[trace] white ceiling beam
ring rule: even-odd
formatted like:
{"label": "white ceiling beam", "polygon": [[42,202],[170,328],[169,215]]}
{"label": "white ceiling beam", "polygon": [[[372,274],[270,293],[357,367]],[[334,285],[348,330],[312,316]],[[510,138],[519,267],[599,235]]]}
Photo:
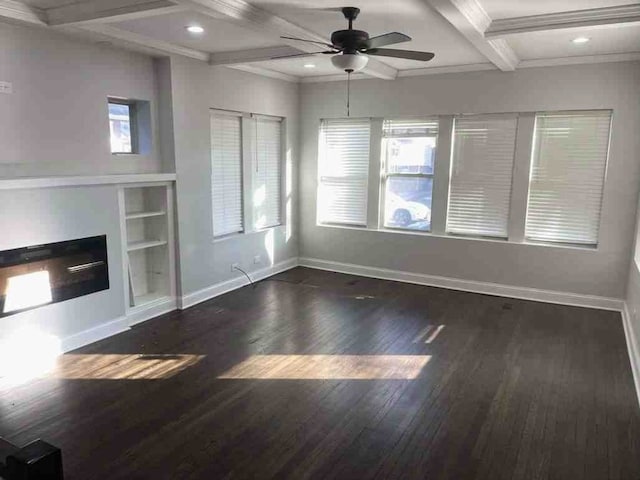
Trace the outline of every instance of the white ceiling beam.
{"label": "white ceiling beam", "polygon": [[33,24],[42,25],[46,25],[46,16],[44,11],[17,1],[11,0],[0,0],[0,19],[23,22]]}
{"label": "white ceiling beam", "polygon": [[303,53],[299,49],[289,46],[278,46],[271,47],[233,51],[217,52],[210,55],[209,63],[212,65],[227,65],[227,66],[251,63],[272,60],[276,57],[291,55],[295,55]]}
{"label": "white ceiling beam", "polygon": [[91,0],[85,2],[66,5],[46,10],[48,24],[52,26],[73,25],[79,25],[95,23],[105,23],[121,21],[166,14],[185,9],[168,0],[111,0],[107,2],[100,0]]}
{"label": "white ceiling beam", "polygon": [[582,27],[588,27],[636,22],[640,22],[640,4],[633,4],[581,10],[561,12],[546,14],[493,20],[485,33],[486,38],[498,38],[520,33]]}
{"label": "white ceiling beam", "polygon": [[104,24],[89,24],[79,27],[64,27],[71,31],[79,31],[89,32],[100,37],[109,39],[114,44],[135,49],[153,55],[179,55],[191,58],[205,62],[209,61],[209,53],[189,48],[184,47],[146,36],[121,29]]}
{"label": "white ceiling beam", "polygon": [[[243,27],[272,36],[288,36],[304,38],[324,43],[329,43],[327,39],[311,31],[292,23],[285,19],[252,5],[244,0],[171,0],[178,4],[215,18],[229,20]],[[374,58],[370,58],[364,73],[376,77],[386,79],[395,79],[398,73],[396,69]],[[315,45],[311,43],[291,41],[282,39],[282,42],[304,52],[316,52],[324,49],[323,45]]]}
{"label": "white ceiling beam", "polygon": [[300,78],[290,75],[264,68],[251,65],[244,65],[238,64],[236,65],[228,65],[227,67],[262,76],[283,80],[294,83],[298,83]]}
{"label": "white ceiling beam", "polygon": [[481,6],[477,0],[424,0],[431,6],[455,28],[478,50],[490,61],[500,69],[504,71],[514,71],[519,62],[518,57],[505,40],[499,39],[492,40],[485,38],[484,33],[491,23],[491,19]]}

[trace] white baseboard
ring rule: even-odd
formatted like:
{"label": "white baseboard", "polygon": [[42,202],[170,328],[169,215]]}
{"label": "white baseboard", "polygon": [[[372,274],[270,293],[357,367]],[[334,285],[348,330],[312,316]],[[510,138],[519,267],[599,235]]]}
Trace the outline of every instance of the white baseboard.
{"label": "white baseboard", "polygon": [[131,326],[141,323],[150,319],[177,309],[177,300],[172,297],[167,297],[158,299],[148,304],[142,305],[138,307],[133,307],[128,311],[126,316],[128,321],[128,325]]}
{"label": "white baseboard", "polygon": [[[249,284],[248,279],[243,275],[240,276],[205,288],[182,296],[179,300],[178,304],[180,309],[185,309],[233,290],[240,288]],[[298,264],[298,258],[292,258],[259,270],[248,272],[254,282],[296,267]]]}
{"label": "white baseboard", "polygon": [[124,316],[90,329],[85,330],[70,336],[62,339],[60,347],[63,352],[67,352],[95,342],[125,331],[129,329],[128,321],[127,317]]}
{"label": "white baseboard", "polygon": [[639,404],[640,404],[640,350],[634,330],[631,315],[625,302],[622,312],[622,317],[624,329],[631,366]]}
{"label": "white baseboard", "polygon": [[430,286],[490,295],[550,303],[618,311],[622,311],[624,301],[621,299],[595,296],[507,285],[408,272],[318,259],[301,257],[298,265],[312,268],[375,278]]}

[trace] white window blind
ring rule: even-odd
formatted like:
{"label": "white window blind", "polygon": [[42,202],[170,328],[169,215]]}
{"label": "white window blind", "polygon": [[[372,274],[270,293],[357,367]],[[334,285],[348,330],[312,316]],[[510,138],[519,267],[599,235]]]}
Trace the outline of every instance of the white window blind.
{"label": "white window blind", "polygon": [[546,113],[536,115],[536,122],[525,236],[529,239],[541,241],[594,245],[598,244],[598,233],[608,150],[611,115],[611,111],[591,111],[584,112]]}
{"label": "white window blind", "polygon": [[451,174],[447,221],[447,232],[456,234],[506,238],[508,234],[508,226],[517,123],[517,117],[513,115],[458,116],[454,121]]}
{"label": "white window blind", "polygon": [[282,140],[282,119],[258,117],[255,119],[256,133],[256,151],[254,156],[253,175],[253,183],[254,227],[258,229],[279,225],[281,221],[281,172],[282,154],[281,150]]}
{"label": "white window blind", "polygon": [[324,120],[321,127],[318,204],[318,220],[323,223],[332,223],[366,226],[367,208],[367,198],[370,140],[370,119],[340,119],[338,120]]}
{"label": "white window blind", "polygon": [[211,158],[212,192],[213,226],[214,237],[226,235],[243,231],[243,219],[242,170],[242,149],[241,116],[217,112],[211,112]]}

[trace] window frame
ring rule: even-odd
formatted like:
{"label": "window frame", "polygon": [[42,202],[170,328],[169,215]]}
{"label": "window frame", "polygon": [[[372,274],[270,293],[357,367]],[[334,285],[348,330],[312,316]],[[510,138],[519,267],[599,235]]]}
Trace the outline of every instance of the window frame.
{"label": "window frame", "polygon": [[[109,97],[107,99],[107,106],[114,105],[123,105],[128,107],[129,126],[130,130],[131,150],[130,152],[121,151],[115,151],[111,150],[111,155],[139,155],[139,135],[138,122],[137,101],[123,98]],[[109,123],[112,121],[109,117]],[[109,130],[111,136],[111,127]]]}
{"label": "window frame", "polygon": [[[531,176],[533,165],[535,122],[536,115],[552,113],[584,113],[596,111],[611,111],[611,118],[604,181],[602,192],[600,222],[598,230],[600,236],[606,203],[607,177],[615,111],[609,108],[584,108],[580,109],[551,111],[547,110],[481,112],[432,115],[412,115],[380,117],[370,117],[370,148],[367,217],[366,225],[321,222],[319,214],[320,202],[319,190],[321,166],[323,151],[321,132],[323,121],[343,119],[326,117],[319,118],[318,135],[316,208],[316,225],[320,227],[346,229],[395,234],[418,235],[469,241],[522,245],[543,248],[565,248],[594,252],[600,249],[600,239],[596,245],[536,241],[525,237],[525,233]],[[453,126],[455,117],[471,115],[510,115],[516,115],[517,120],[511,191],[506,238],[454,234],[446,232],[451,174],[450,170],[453,162]],[[434,119],[438,121],[438,130],[433,174],[419,174],[433,177],[432,196],[431,227],[429,231],[385,226],[384,198],[386,191],[386,161],[382,161],[386,153],[382,151],[383,123],[388,120],[414,120]],[[407,174],[412,177],[418,174]]]}
{"label": "window frame", "polygon": [[[433,232],[432,211],[435,187],[435,174],[438,157],[439,143],[439,117],[426,116],[424,117],[415,117],[385,118],[382,123],[383,130],[380,133],[380,158],[379,207],[378,224],[379,228],[386,230],[421,233],[426,234]],[[429,229],[425,230],[413,229],[406,227],[387,225],[386,212],[386,202],[387,190],[389,179],[394,178],[431,178],[431,199]],[[403,139],[406,138],[435,138],[435,151],[433,157],[433,168],[432,173],[428,174],[424,173],[389,173],[388,148],[386,148],[386,141],[391,138]],[[384,121],[411,121],[433,121],[438,124],[436,133],[432,134],[410,134],[386,136],[384,132]]]}
{"label": "window frame", "polygon": [[[212,232],[212,242],[216,243],[239,237],[272,230],[286,226],[288,221],[286,211],[286,195],[285,188],[287,177],[286,153],[287,137],[287,117],[246,112],[210,107],[209,111],[210,117],[216,112],[222,115],[238,116],[240,120],[241,152],[240,159],[241,167],[242,231],[234,232],[216,236],[213,230],[213,214],[211,218]],[[253,204],[254,182],[253,169],[257,156],[257,131],[256,126],[258,117],[280,121],[281,125],[280,142],[278,199],[279,215],[279,223],[273,225],[256,228],[254,220],[254,208]],[[210,152],[212,147],[211,138],[209,142]],[[213,178],[213,171],[211,170],[211,182]],[[214,165],[210,161],[210,169]]]}

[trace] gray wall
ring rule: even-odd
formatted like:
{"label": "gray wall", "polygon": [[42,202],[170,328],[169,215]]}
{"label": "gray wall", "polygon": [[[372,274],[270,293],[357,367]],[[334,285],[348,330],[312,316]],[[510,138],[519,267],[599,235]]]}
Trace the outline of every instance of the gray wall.
{"label": "gray wall", "polygon": [[640,117],[640,62],[528,69],[507,73],[493,71],[403,78],[390,82],[379,80],[361,80],[352,84],[351,113],[353,117],[505,112],[575,109],[614,109],[609,165],[603,203],[599,248],[595,250],[533,245],[337,228],[316,225],[317,152],[319,120],[324,117],[345,117],[345,84],[332,82],[303,85],[301,92],[301,120],[302,124],[300,180],[300,256],[420,273],[518,286],[619,298],[624,297],[633,236],[640,169]]}
{"label": "gray wall", "polygon": [[25,327],[54,336],[62,340],[72,335],[101,325],[124,315],[124,294],[117,189],[115,185],[103,186],[35,189],[31,190],[0,190],[0,230],[0,251],[27,246],[106,234],[107,239],[110,289],[1,318],[0,341]]}
{"label": "gray wall", "polygon": [[[636,220],[636,235],[632,258],[630,262],[628,282],[626,294],[627,309],[630,316],[632,334],[635,338],[636,345],[640,348],[640,206],[638,209],[638,217]],[[640,361],[640,358],[635,360]]]}
{"label": "gray wall", "polygon": [[[296,191],[292,190],[288,199],[292,209],[285,225],[264,231],[231,237],[214,243],[212,225],[209,108],[216,108],[286,117],[286,155],[292,169],[289,177],[293,179],[296,175],[298,127],[298,84],[263,77],[223,67],[211,67],[203,63],[183,58],[171,58],[171,75],[177,190],[178,234],[182,295],[189,294],[240,275],[231,271],[231,264],[237,262],[246,270],[256,270],[297,256],[298,251],[295,218]],[[261,255],[262,263],[257,265],[252,262],[255,255]]]}
{"label": "gray wall", "polygon": [[145,173],[162,171],[157,145],[157,131],[153,132],[154,144],[150,155],[110,155],[109,128],[107,112],[107,97],[111,95],[152,101],[154,131],[157,124],[156,108],[157,98],[153,61],[150,57],[94,44],[40,29],[0,23],[0,80],[13,82],[14,94],[0,96],[0,177],[37,176],[75,174]]}

